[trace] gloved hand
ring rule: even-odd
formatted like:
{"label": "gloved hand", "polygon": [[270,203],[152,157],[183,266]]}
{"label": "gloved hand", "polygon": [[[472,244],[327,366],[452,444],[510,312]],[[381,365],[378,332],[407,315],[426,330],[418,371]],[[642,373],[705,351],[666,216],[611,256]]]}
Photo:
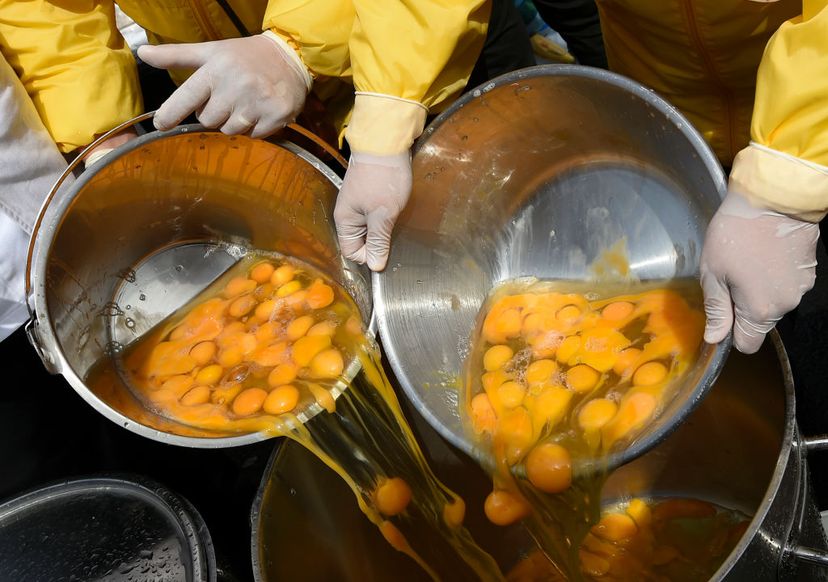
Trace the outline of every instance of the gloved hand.
{"label": "gloved hand", "polygon": [[223,133],[231,135],[245,133],[253,137],[266,137],[293,121],[303,108],[305,99],[310,87],[310,75],[296,53],[274,35],[264,34],[250,37],[201,43],[139,47],[138,55],[143,61],[157,68],[198,68],[160,107],[154,118],[155,127],[161,130],[170,129],[195,111],[200,122],[207,128],[220,128]]}
{"label": "gloved hand", "polygon": [[734,346],[743,353],[755,353],[760,348],[765,336],[785,314],[795,308],[804,294],[813,287],[815,278],[816,246],[819,235],[819,224],[801,221],[776,212],[755,207],[743,196],[730,190],[725,199],[709,225],[701,258],[701,278],[707,322],[704,339],[708,344],[723,341],[732,327]]}
{"label": "gloved hand", "polygon": [[376,155],[352,152],[350,163],[337,199],[334,216],[341,251],[345,257],[361,264],[366,264],[372,271],[380,271],[385,268],[389,254],[391,234],[397,218],[404,208],[411,193],[412,181],[411,154],[407,151],[401,154],[387,155]]}

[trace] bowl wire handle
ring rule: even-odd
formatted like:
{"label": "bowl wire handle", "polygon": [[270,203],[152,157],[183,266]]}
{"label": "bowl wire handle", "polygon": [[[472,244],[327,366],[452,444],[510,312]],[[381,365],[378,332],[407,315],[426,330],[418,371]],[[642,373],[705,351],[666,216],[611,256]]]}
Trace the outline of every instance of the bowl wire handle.
{"label": "bowl wire handle", "polygon": [[347,170],[348,166],[348,162],[346,160],[337,149],[311,131],[302,126],[292,122],[285,127],[299,134],[312,142],[330,156],[335,161],[340,165],[343,170]]}
{"label": "bowl wire handle", "polygon": [[32,264],[36,239],[47,209],[61,186],[93,149],[120,132],[154,116],[155,111],[147,112],[120,124],[111,130],[101,135],[86,147],[70,162],[65,170],[58,178],[43,201],[33,226],[28,248],[26,269],[24,281],[26,302],[30,317],[34,317],[34,307],[31,300],[32,295],[33,283],[31,278]]}

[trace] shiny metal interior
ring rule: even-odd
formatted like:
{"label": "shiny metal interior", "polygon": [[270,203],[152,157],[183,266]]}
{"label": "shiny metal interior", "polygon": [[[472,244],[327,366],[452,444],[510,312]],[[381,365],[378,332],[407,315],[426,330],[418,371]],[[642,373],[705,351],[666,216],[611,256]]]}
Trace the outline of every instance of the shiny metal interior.
{"label": "shiny metal interior", "polygon": [[331,214],[341,179],[311,154],[288,141],[268,142],[207,131],[199,126],[182,126],[172,131],[146,134],[113,152],[57,195],[47,209],[35,242],[31,268],[33,285],[34,340],[53,370],[64,375],[79,394],[107,417],[144,436],[186,446],[213,447],[232,446],[266,438],[260,434],[234,435],[192,429],[164,418],[142,406],[123,383],[95,395],[84,382],[94,364],[114,365],[110,354],[118,353],[205,288],[251,248],[298,257],[329,274],[351,293],[367,321],[371,318],[370,280],[365,270],[340,258]]}
{"label": "shiny metal interior", "polygon": [[[714,388],[677,430],[649,452],[616,471],[603,488],[602,499],[609,504],[635,496],[652,497],[678,496],[707,500],[754,517],[738,545],[713,579],[717,580],[745,580],[752,572],[757,580],[773,580],[791,528],[798,499],[780,497],[783,478],[790,473],[792,442],[796,437],[793,388],[783,348],[776,335],[755,356],[733,353]],[[424,580],[428,579],[407,556],[390,550],[375,526],[361,514],[351,492],[339,476],[294,442],[282,442],[265,474],[252,513],[254,573],[258,582],[271,582],[284,579],[393,580]],[[439,436],[414,413],[409,415],[434,472],[467,501],[466,525],[478,543],[496,559],[505,573],[534,543],[520,526],[500,527],[490,525],[483,515],[483,500],[491,490],[491,480],[463,454],[446,446]],[[756,552],[757,546],[766,550],[760,557]]]}
{"label": "shiny metal interior", "polygon": [[[489,291],[501,281],[524,277],[581,281],[595,276],[590,267],[602,252],[623,240],[632,276],[643,281],[696,278],[704,231],[726,188],[721,166],[701,137],[675,109],[644,87],[610,72],[578,66],[545,66],[522,70],[502,77],[464,96],[430,125],[416,146],[413,195],[395,230],[388,269],[374,277],[374,302],[384,350],[404,391],[430,423],[453,444],[473,455],[473,446],[465,439],[458,408],[458,386],[477,314]],[[641,454],[669,432],[688,414],[715,380],[729,348],[729,341],[717,346],[706,345],[675,400],[636,442],[610,460],[614,467]],[[623,277],[605,276],[606,283]]]}

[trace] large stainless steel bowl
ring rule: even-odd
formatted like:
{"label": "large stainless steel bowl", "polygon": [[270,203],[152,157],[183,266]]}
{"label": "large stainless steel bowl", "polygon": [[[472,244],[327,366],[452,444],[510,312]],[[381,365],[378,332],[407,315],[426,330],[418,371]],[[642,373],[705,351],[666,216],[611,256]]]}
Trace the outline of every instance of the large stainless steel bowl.
{"label": "large stainless steel bowl", "polygon": [[238,260],[242,248],[272,251],[301,258],[328,274],[350,291],[367,322],[371,316],[370,280],[365,269],[341,258],[331,215],[341,179],[315,156],[286,138],[267,141],[228,136],[193,125],[144,135],[111,152],[67,187],[56,186],[40,215],[30,251],[28,290],[32,319],[28,328],[30,338],[50,371],[61,374],[86,401],[111,420],[143,436],[177,445],[212,448],[235,446],[269,438],[264,433],[236,434],[192,428],[163,417],[137,399],[123,381],[93,388],[85,381],[95,365],[115,367],[118,359],[109,357],[130,345],[204,289]]}
{"label": "large stainless steel bowl", "polygon": [[[681,114],[654,93],[624,77],[600,70],[576,66],[546,66],[521,70],[499,78],[463,97],[429,126],[415,148],[413,197],[396,227],[388,268],[374,278],[374,303],[383,345],[394,372],[410,400],[443,437],[470,454],[475,451],[465,437],[458,411],[458,382],[478,311],[490,290],[500,282],[517,277],[582,280],[590,276],[590,264],[606,249],[624,238],[632,274],[642,280],[696,278],[704,231],[725,190],[725,177],[711,150]],[[693,409],[718,376],[729,348],[729,341],[716,346],[706,345],[676,398],[637,441],[610,460],[614,466],[636,457],[667,435]]]}

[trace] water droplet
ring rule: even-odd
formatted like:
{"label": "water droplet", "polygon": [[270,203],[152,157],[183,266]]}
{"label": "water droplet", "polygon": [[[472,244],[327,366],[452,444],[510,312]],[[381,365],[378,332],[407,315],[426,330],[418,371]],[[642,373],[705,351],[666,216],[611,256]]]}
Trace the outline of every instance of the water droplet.
{"label": "water droplet", "polygon": [[176,271],[178,272],[182,272],[184,268],[183,265],[177,265],[175,268]]}
{"label": "water droplet", "polygon": [[141,301],[145,301],[146,299],[146,295],[142,293],[142,294],[139,295],[139,300]]}
{"label": "water droplet", "polygon": [[124,347],[120,342],[115,341],[111,341],[106,344],[104,348],[104,353],[109,356],[117,355],[123,351]]}
{"label": "water droplet", "polygon": [[135,325],[135,321],[131,318],[127,318],[125,322],[127,328],[132,329],[134,329]]}

